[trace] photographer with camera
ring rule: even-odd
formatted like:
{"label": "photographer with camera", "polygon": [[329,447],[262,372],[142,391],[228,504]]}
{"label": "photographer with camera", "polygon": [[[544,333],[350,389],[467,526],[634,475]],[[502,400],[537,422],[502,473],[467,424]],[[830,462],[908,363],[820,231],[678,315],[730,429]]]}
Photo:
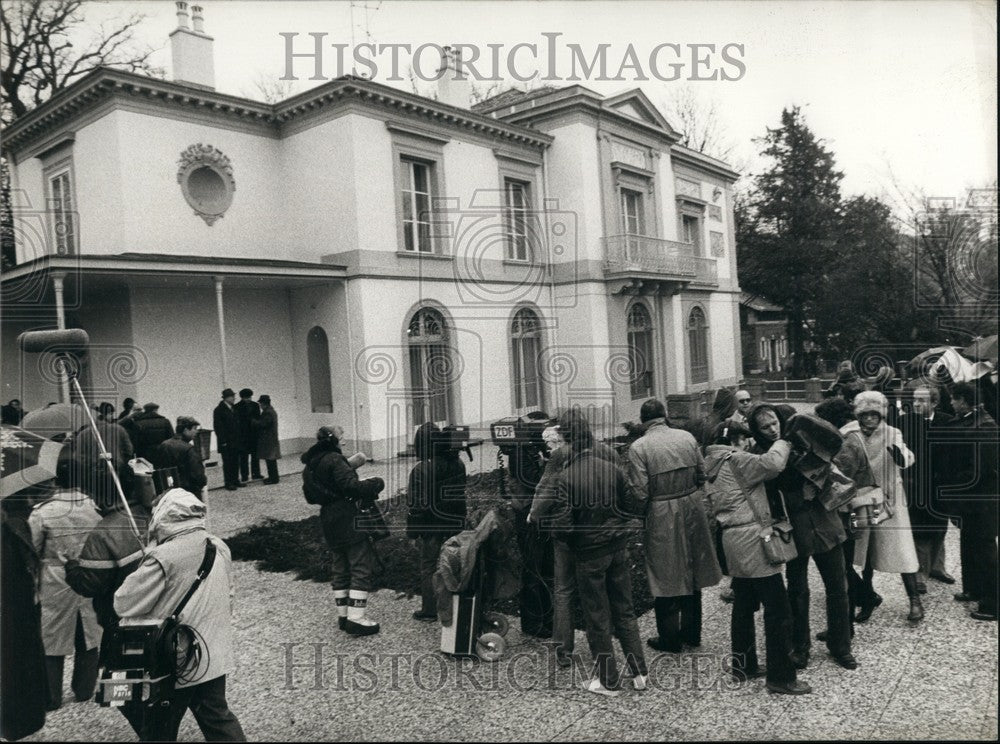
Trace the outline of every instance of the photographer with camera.
{"label": "photographer with camera", "polygon": [[466,513],[466,468],[459,458],[460,449],[454,445],[449,430],[442,431],[430,421],[417,428],[413,447],[421,461],[410,471],[407,494],[408,499],[407,536],[418,541],[420,548],[421,608],[413,613],[413,619],[430,622],[437,619],[436,600],[431,578],[436,570],[441,547],[445,540],[464,529]]}
{"label": "photographer with camera", "polygon": [[324,537],[332,553],[332,584],[340,629],[352,635],[370,635],[380,632],[379,624],[366,617],[368,594],[373,591],[378,559],[369,534],[358,530],[357,523],[361,510],[371,507],[384,487],[384,481],[377,477],[360,480],[350,461],[341,452],[340,441],[343,431],[340,427],[323,426],[317,431],[317,441],[300,459],[306,465],[302,475],[308,502],[321,505],[320,518]]}
{"label": "photographer with camera", "polygon": [[[121,626],[159,622],[181,610],[178,615],[176,655],[165,662],[175,670],[174,683],[155,704],[145,706],[140,735],[142,741],[176,741],[179,727],[186,711],[190,709],[207,741],[246,741],[241,725],[229,708],[226,698],[226,675],[233,670],[235,663],[231,609],[232,586],[230,550],[223,541],[206,531],[206,505],[190,492],[175,487],[160,498],[150,517],[149,531],[156,544],[148,549],[139,567],[126,578],[114,596],[114,610],[121,618]],[[195,584],[206,569],[203,580]]]}

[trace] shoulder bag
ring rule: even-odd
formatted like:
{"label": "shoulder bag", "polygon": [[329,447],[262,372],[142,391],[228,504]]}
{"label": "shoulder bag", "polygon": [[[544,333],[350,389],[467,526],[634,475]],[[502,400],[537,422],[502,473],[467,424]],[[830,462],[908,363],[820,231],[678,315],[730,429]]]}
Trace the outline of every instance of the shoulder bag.
{"label": "shoulder bag", "polygon": [[[893,517],[893,512],[886,499],[883,489],[875,484],[871,486],[859,486],[854,497],[850,501],[851,516],[850,523],[852,530],[858,530],[871,526],[877,525]],[[864,454],[866,465],[874,481],[874,474],[865,443],[860,433],[855,432],[851,434],[857,436]]]}
{"label": "shoulder bag", "polygon": [[729,466],[752,510],[760,528],[759,537],[763,551],[768,562],[772,565],[781,565],[797,558],[797,552],[792,533],[792,526],[787,516],[787,507],[785,503],[783,493],[778,491],[785,517],[781,521],[766,517],[759,510],[757,505],[751,495],[752,491],[747,486],[734,462],[730,459]]}

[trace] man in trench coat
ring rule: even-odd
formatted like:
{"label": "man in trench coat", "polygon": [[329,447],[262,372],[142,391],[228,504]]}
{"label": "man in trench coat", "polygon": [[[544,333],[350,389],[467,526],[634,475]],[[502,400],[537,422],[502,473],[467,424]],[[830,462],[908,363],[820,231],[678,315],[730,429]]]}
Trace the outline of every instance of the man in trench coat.
{"label": "man in trench coat", "polygon": [[645,434],[632,445],[628,452],[628,478],[640,508],[645,514],[645,548],[647,576],[654,601],[658,638],[647,640],[648,645],[659,651],[681,652],[683,643],[695,648],[701,643],[701,589],[717,585],[722,575],[718,563],[703,501],[701,487],[705,480],[703,456],[695,439],[689,432],[672,428],[667,424],[664,404],[655,398],[644,403],[640,411],[641,422],[646,425]]}

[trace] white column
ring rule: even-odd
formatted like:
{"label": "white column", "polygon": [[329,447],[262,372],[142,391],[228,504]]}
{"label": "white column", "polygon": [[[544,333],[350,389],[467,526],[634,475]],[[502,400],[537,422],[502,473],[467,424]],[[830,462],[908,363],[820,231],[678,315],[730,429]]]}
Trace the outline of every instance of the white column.
{"label": "white column", "polygon": [[215,287],[220,343],[220,357],[223,389],[227,387],[228,374],[227,363],[226,340],[224,314],[223,291],[223,277],[215,276]]}
{"label": "white column", "polygon": [[[65,273],[52,273],[52,277],[55,300],[57,330],[64,330],[66,326],[65,321],[64,294],[64,285]],[[60,386],[61,402],[67,403],[70,402],[70,393],[69,380],[67,375],[63,374],[60,380]]]}
{"label": "white column", "polygon": [[674,335],[676,384],[674,392],[678,394],[685,392],[687,387],[686,364],[687,355],[685,334],[686,330],[686,320],[683,313],[683,308],[681,300],[681,296],[678,292],[671,297],[671,310],[673,318]]}

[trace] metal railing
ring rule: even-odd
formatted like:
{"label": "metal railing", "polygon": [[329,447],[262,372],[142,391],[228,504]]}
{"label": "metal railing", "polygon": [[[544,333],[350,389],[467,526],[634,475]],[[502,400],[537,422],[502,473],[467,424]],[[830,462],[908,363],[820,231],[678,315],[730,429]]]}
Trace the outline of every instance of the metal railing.
{"label": "metal railing", "polygon": [[657,275],[689,281],[701,284],[717,284],[717,267],[715,259],[705,258],[694,255],[694,245],[665,239],[639,235],[624,234],[604,237],[605,257],[604,265],[606,274],[618,275],[635,273]]}

